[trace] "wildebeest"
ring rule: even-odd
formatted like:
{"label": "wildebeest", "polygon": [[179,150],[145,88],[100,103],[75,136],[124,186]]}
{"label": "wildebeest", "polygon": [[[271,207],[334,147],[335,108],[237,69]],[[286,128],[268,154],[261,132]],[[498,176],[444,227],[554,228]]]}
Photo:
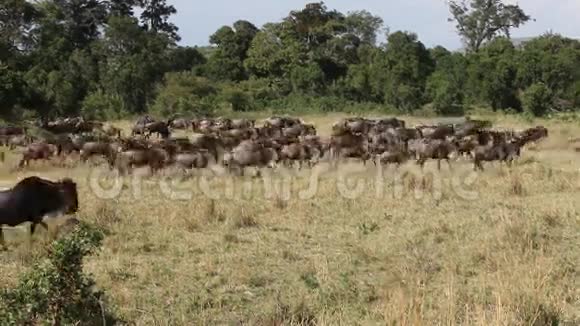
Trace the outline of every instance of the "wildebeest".
{"label": "wildebeest", "polygon": [[295,125],[303,124],[302,120],[298,118],[274,116],[269,118],[264,121],[264,126],[267,127],[273,127],[281,129],[291,127]]}
{"label": "wildebeest", "polygon": [[450,136],[454,135],[455,131],[453,125],[439,125],[437,126],[428,127],[422,128],[420,129],[423,135],[423,137],[430,139],[444,140],[449,136]]}
{"label": "wildebeest", "polygon": [[157,148],[147,148],[149,149],[137,150],[127,150],[116,154],[115,166],[118,168],[119,172],[124,173],[128,171],[131,171],[136,167],[150,166],[152,174],[163,168],[168,160],[167,153],[163,149]]}
{"label": "wildebeest", "polygon": [[366,135],[369,131],[373,125],[372,121],[360,117],[348,118],[339,121],[332,125],[332,136],[340,136],[345,134]]}
{"label": "wildebeest", "polygon": [[548,131],[545,127],[541,126],[535,126],[537,127],[530,128],[525,130],[518,135],[516,136],[520,141],[524,145],[531,142],[536,142],[544,138],[548,137]]}
{"label": "wildebeest", "polygon": [[192,140],[192,144],[195,148],[208,150],[207,151],[211,154],[215,160],[217,163],[219,160],[220,151],[223,151],[224,147],[223,142],[218,136],[212,135],[203,134]]}
{"label": "wildebeest", "polygon": [[144,115],[144,116],[139,117],[132,128],[131,136],[140,135],[146,136],[146,135],[148,131],[146,127],[147,124],[150,124],[156,122],[153,118],[148,115]]}
{"label": "wildebeest", "polygon": [[174,129],[184,130],[188,129],[192,122],[192,121],[189,120],[184,118],[177,118],[179,119],[174,119],[170,121],[169,126]]}
{"label": "wildebeest", "polygon": [[436,139],[432,140],[425,140],[422,144],[417,150],[418,160],[417,158],[417,163],[423,168],[425,163],[427,159],[437,159],[438,169],[439,171],[441,168],[441,160],[446,160],[451,170],[450,154],[456,150],[456,148],[453,143],[443,140]]}
{"label": "wildebeest", "polygon": [[30,235],[32,236],[38,223],[48,230],[48,225],[42,220],[46,215],[65,214],[72,214],[78,212],[78,200],[77,187],[75,182],[68,178],[55,182],[34,176],[23,179],[10,189],[0,192],[0,245],[4,246],[4,239],[1,227],[5,225],[13,227],[25,222],[31,222],[30,231]]}
{"label": "wildebeest", "polygon": [[476,136],[467,136],[456,141],[457,147],[457,151],[459,156],[463,156],[472,157],[474,149],[480,145]]}
{"label": "wildebeest", "polygon": [[12,126],[0,126],[0,136],[9,136],[24,135],[26,132],[25,128],[18,127]]}
{"label": "wildebeest", "polygon": [[156,122],[148,123],[144,125],[144,131],[148,133],[147,137],[154,133],[158,134],[161,137],[165,139],[169,138],[171,134],[168,123],[164,121],[158,121]]}
{"label": "wildebeest", "polygon": [[117,148],[111,144],[107,142],[88,142],[84,143],[80,151],[80,158],[82,162],[86,162],[89,158],[94,156],[99,155],[103,157],[108,161],[110,165],[112,165],[116,156]]}
{"label": "wildebeest", "polygon": [[11,151],[17,147],[25,147],[29,144],[33,142],[33,141],[32,137],[22,134],[23,135],[4,136],[0,136],[0,142],[2,146],[8,146]]}
{"label": "wildebeest", "polygon": [[312,135],[316,135],[316,130],[314,126],[310,124],[298,124],[291,127],[285,128],[282,129],[282,135],[286,137],[292,138],[296,138],[300,136]]}
{"label": "wildebeest", "polygon": [[223,164],[227,167],[231,169],[235,168],[239,169],[240,174],[243,176],[245,167],[254,166],[258,168],[270,165],[279,159],[275,149],[266,147],[258,143],[243,142],[243,143],[239,145],[232,151],[224,156]]}
{"label": "wildebeest", "polygon": [[194,133],[208,134],[213,132],[215,123],[213,119],[207,118],[203,118],[199,119],[193,119],[191,122],[192,129]]}
{"label": "wildebeest", "polygon": [[231,128],[234,129],[247,129],[254,128],[255,126],[255,120],[247,119],[236,119],[231,121]]}
{"label": "wildebeest", "polygon": [[406,124],[404,120],[402,120],[395,118],[382,118],[380,119],[372,120],[372,121],[374,125],[379,127],[394,128],[394,129],[401,128],[405,128]]}
{"label": "wildebeest", "polygon": [[152,117],[148,115],[144,115],[144,116],[139,117],[135,123],[135,125],[144,125],[150,123],[155,122],[155,121]]}
{"label": "wildebeest", "polygon": [[73,117],[71,118],[58,119],[54,121],[50,121],[42,120],[39,126],[44,129],[52,133],[57,134],[77,134],[93,132],[96,129],[102,128],[102,123],[94,121],[87,121],[81,117]]}
{"label": "wildebeest", "polygon": [[51,158],[55,153],[56,155],[57,150],[56,146],[44,142],[42,143],[33,143],[28,146],[24,151],[22,155],[22,158],[19,164],[19,167],[23,168],[26,164],[27,166],[31,160],[47,160]]}
{"label": "wildebeest", "polygon": [[489,143],[488,145],[478,146],[474,151],[474,170],[479,169],[483,171],[483,166],[482,162],[487,161],[501,161],[506,162],[509,166],[521,153],[521,147],[525,144],[521,141],[516,141],[512,142],[505,142],[498,144]]}
{"label": "wildebeest", "polygon": [[200,169],[207,168],[209,165],[210,158],[207,151],[197,151],[193,152],[180,153],[176,154],[173,159],[173,163],[178,167],[184,170],[192,169],[193,168]]}
{"label": "wildebeest", "polygon": [[400,145],[392,148],[382,153],[375,158],[375,165],[377,160],[382,164],[396,164],[397,167],[404,163],[408,161],[411,155],[408,150],[407,143],[403,143]]}
{"label": "wildebeest", "polygon": [[305,162],[310,166],[314,163],[313,160],[316,156],[320,157],[321,153],[317,148],[306,143],[294,143],[282,146],[279,152],[278,160],[289,167],[291,162],[297,162],[300,170]]}
{"label": "wildebeest", "polygon": [[338,136],[331,136],[330,143],[329,147],[331,152],[330,157],[335,159],[346,158],[358,158],[362,159],[363,163],[366,164],[366,162],[371,156],[369,150],[369,143],[367,139],[366,135],[360,134],[354,134],[348,133]]}

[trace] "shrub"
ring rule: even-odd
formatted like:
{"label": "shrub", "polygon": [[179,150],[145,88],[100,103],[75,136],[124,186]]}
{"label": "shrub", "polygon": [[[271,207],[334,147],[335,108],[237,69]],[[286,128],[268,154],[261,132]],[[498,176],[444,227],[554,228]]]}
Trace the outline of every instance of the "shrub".
{"label": "shrub", "polygon": [[553,105],[553,93],[545,84],[541,83],[536,83],[527,88],[523,96],[523,102],[525,110],[533,115],[537,117],[544,116]]}
{"label": "shrub", "polygon": [[459,116],[464,115],[465,112],[463,103],[462,92],[456,89],[444,86],[440,88],[435,92],[433,100],[433,108],[438,114],[443,115],[455,115]]}
{"label": "shrub", "polygon": [[103,233],[85,224],[79,224],[74,231],[54,242],[49,250],[49,256],[47,260],[37,264],[27,273],[22,277],[18,285],[12,289],[6,289],[0,292],[0,324],[4,325],[69,324],[94,325],[113,324],[115,319],[106,309],[104,293],[96,289],[94,280],[83,273],[83,258],[88,255],[93,254],[100,246],[103,239]]}
{"label": "shrub", "polygon": [[178,73],[167,73],[165,76],[165,83],[159,88],[157,97],[149,110],[156,115],[163,117],[176,115],[193,116],[209,116],[214,110],[215,106],[215,98],[218,90],[210,81],[205,78],[196,76],[192,73],[188,72],[182,72]]}
{"label": "shrub", "polygon": [[223,91],[223,95],[224,101],[231,105],[232,111],[239,112],[250,111],[254,108],[253,101],[252,97],[245,92],[236,88],[228,88]]}
{"label": "shrub", "polygon": [[83,100],[81,108],[81,114],[88,119],[105,120],[111,120],[118,119],[126,115],[122,98],[118,96],[107,94],[101,91],[97,91],[90,94]]}

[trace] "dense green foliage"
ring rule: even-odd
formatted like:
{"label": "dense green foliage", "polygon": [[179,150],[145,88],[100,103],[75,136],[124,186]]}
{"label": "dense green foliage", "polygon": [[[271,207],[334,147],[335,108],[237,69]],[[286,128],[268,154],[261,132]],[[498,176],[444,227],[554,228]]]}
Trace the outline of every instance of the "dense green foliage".
{"label": "dense green foliage", "polygon": [[[531,19],[519,6],[505,4],[501,1],[449,1],[450,16],[467,47],[466,53],[452,52],[441,47],[429,49],[411,32],[385,30],[383,20],[366,11],[343,13],[327,8],[324,3],[311,3],[302,9],[291,11],[285,19],[258,27],[248,21],[241,20],[220,28],[209,37],[210,47],[198,48],[178,46],[178,29],[168,20],[177,10],[163,0],[69,1],[45,0],[38,1],[10,0],[0,2],[0,114],[5,118],[21,118],[33,114],[45,116],[82,114],[97,119],[115,118],[149,111],[159,115],[206,115],[226,110],[245,111],[266,109],[295,110],[352,111],[378,108],[409,113],[428,107],[438,114],[460,114],[474,106],[519,112],[528,111],[541,115],[580,107],[580,42],[558,35],[546,34],[515,47],[509,39],[510,29],[518,27]],[[386,43],[376,43],[386,31]],[[540,83],[546,92],[539,95]],[[550,101],[542,101],[549,93]]]}
{"label": "dense green foliage", "polygon": [[95,252],[100,246],[103,239],[103,234],[89,225],[81,224],[69,234],[52,244],[49,255],[47,260],[34,266],[20,280],[19,284],[14,289],[4,289],[0,294],[0,320],[2,325],[71,324],[95,325],[112,324],[113,316],[108,312],[104,293],[96,289],[94,280],[90,276],[83,274],[83,258]]}

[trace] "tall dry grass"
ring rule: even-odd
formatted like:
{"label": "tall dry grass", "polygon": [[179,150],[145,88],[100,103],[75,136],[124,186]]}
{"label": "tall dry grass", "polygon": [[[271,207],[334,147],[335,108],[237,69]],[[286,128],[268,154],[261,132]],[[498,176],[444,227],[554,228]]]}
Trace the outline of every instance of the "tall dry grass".
{"label": "tall dry grass", "polygon": [[[552,138],[526,151],[523,158],[511,168],[496,163],[486,165],[486,170],[473,176],[470,162],[458,162],[438,173],[435,163],[428,163],[423,173],[412,162],[397,170],[391,168],[381,171],[352,162],[335,169],[324,163],[310,171],[286,169],[262,173],[272,178],[271,191],[265,191],[263,178],[231,177],[221,171],[206,184],[201,173],[175,182],[174,189],[192,189],[191,200],[170,200],[159,185],[160,176],[144,177],[140,192],[133,193],[133,180],[126,178],[120,196],[112,200],[99,199],[91,188],[88,177],[93,168],[88,164],[65,170],[41,163],[21,172],[9,172],[10,165],[17,157],[12,154],[0,173],[5,186],[26,175],[37,174],[50,178],[73,177],[79,184],[81,210],[78,216],[105,229],[107,235],[102,253],[88,261],[87,267],[120,310],[122,317],[139,325],[375,325],[580,325],[580,196],[580,159],[567,142],[569,135],[580,132],[580,126],[548,124]],[[19,274],[43,255],[47,234],[40,231],[29,248],[25,228],[6,230],[10,250],[0,253],[0,269],[4,287],[14,284]],[[327,117],[305,117],[325,133],[337,116]],[[203,194],[204,185],[220,193],[222,198],[211,198]],[[520,121],[502,120],[502,127],[525,127]],[[475,197],[463,196],[457,186]],[[354,190],[358,182],[361,186],[358,196]],[[316,183],[316,192],[306,191]],[[50,224],[55,229],[61,220]]]}

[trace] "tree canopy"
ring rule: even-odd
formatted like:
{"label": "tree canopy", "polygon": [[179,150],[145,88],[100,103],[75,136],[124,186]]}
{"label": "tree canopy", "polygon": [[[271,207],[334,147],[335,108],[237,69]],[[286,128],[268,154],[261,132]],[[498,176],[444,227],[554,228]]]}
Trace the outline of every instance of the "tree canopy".
{"label": "tree canopy", "polygon": [[8,0],[0,2],[0,115],[6,119],[27,116],[84,115],[103,119],[147,112],[163,115],[207,115],[226,110],[246,111],[263,109],[290,110],[353,110],[369,108],[412,112],[430,107],[437,114],[460,114],[471,107],[488,107],[494,110],[509,110],[541,115],[580,107],[580,42],[557,34],[547,33],[516,47],[510,39],[511,31],[532,19],[521,7],[498,0],[449,1],[448,5],[459,36],[466,43],[468,52],[462,53],[439,46],[427,48],[418,35],[410,31],[390,31],[383,19],[365,10],[343,13],[316,2],[291,11],[283,19],[258,26],[247,20],[240,20],[219,28],[207,38],[210,46],[197,48],[178,45],[180,34],[170,17],[179,10],[163,0],[43,0],[37,1]]}

